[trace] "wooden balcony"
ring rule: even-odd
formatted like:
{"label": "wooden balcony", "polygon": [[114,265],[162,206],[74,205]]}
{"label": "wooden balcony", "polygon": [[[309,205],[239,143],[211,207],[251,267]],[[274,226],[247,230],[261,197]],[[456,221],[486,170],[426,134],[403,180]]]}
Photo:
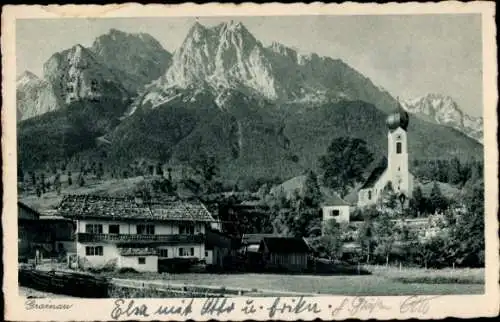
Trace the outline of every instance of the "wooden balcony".
{"label": "wooden balcony", "polygon": [[122,243],[154,243],[175,244],[204,243],[206,237],[202,234],[190,235],[182,235],[178,234],[174,235],[134,234],[103,234],[81,233],[77,233],[77,242],[99,242]]}

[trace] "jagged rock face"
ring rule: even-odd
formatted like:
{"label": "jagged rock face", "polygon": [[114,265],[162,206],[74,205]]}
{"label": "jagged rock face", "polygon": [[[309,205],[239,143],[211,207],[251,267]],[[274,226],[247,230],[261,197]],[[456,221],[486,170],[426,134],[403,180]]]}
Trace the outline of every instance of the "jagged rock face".
{"label": "jagged rock face", "polygon": [[149,35],[145,34],[129,34],[113,29],[110,32],[97,38],[90,49],[77,45],[67,50],[52,55],[44,65],[44,70],[42,80],[29,72],[20,77],[17,84],[17,106],[18,120],[22,120],[64,107],[73,102],[86,99],[95,102],[106,99],[126,102],[137,93],[142,91],[145,85],[156,79],[165,73],[171,61],[171,54],[161,47],[159,42]]}
{"label": "jagged rock face", "polygon": [[171,54],[163,48],[157,40],[148,34],[141,33],[137,34],[130,34],[112,28],[108,33],[100,36],[95,40],[90,50],[101,63],[114,70],[118,75],[124,87],[130,92],[136,92],[140,90],[147,84],[163,75],[166,71],[171,62]]}
{"label": "jagged rock face", "polygon": [[174,54],[172,67],[167,72],[164,83],[159,85],[166,87],[177,86],[183,88],[193,84],[207,83],[215,89],[235,87],[247,87],[255,90],[270,98],[277,98],[269,64],[266,58],[262,46],[248,31],[241,23],[232,23],[222,24],[212,28],[207,28],[196,22],[192,27],[182,45]]}
{"label": "jagged rock face", "polygon": [[17,79],[16,90],[17,121],[19,121],[43,114],[60,108],[60,103],[54,93],[50,84],[46,81],[39,78],[31,72],[25,72]]}
{"label": "jagged rock face", "polygon": [[155,93],[144,101],[158,106],[159,101],[149,98],[161,95],[164,99],[167,89],[174,87],[184,88],[206,86],[213,90],[216,96],[226,89],[235,89],[246,94],[259,95],[265,99],[278,102],[307,102],[322,103],[329,100],[356,99],[374,102],[381,110],[390,111],[396,106],[394,99],[386,92],[382,91],[362,75],[341,61],[322,57],[315,54],[305,55],[276,42],[267,47],[263,46],[242,24],[231,21],[209,28],[197,23],[190,29],[181,47],[175,52],[172,63],[165,76],[159,79],[148,91]]}
{"label": "jagged rock face", "polygon": [[106,66],[100,63],[89,50],[80,45],[76,45],[70,49],[53,55],[44,65],[44,77],[52,86],[56,95],[66,104],[83,99],[87,99],[99,101],[102,98],[121,100],[126,101],[130,95],[121,84],[117,76]]}
{"label": "jagged rock face", "polygon": [[461,132],[480,142],[483,142],[483,123],[482,118],[473,117],[463,112],[458,106],[458,105],[451,97],[438,94],[428,94],[426,96],[408,101],[404,103],[404,108],[408,111],[427,120],[435,123],[452,127]]}

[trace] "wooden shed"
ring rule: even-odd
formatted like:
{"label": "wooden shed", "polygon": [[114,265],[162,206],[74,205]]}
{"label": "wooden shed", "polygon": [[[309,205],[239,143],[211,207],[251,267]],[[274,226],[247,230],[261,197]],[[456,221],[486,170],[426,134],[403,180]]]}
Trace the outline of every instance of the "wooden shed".
{"label": "wooden shed", "polygon": [[270,270],[278,270],[300,272],[305,271],[307,267],[308,256],[312,251],[303,238],[285,237],[265,237],[261,242],[259,251],[262,252],[265,269]]}

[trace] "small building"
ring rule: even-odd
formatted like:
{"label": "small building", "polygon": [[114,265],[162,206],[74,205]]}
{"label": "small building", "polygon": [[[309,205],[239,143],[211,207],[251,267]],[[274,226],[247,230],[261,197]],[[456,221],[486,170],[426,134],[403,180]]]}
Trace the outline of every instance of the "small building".
{"label": "small building", "polygon": [[322,232],[326,225],[330,220],[334,220],[338,223],[349,223],[350,219],[350,204],[345,201],[341,198],[334,192],[330,192],[325,198],[325,199],[321,206],[322,210]]}
{"label": "small building", "polygon": [[244,253],[258,253],[262,240],[266,237],[280,237],[279,235],[270,233],[255,233],[253,234],[243,234],[241,244],[241,251]]}
{"label": "small building", "polygon": [[205,260],[205,236],[206,228],[215,220],[201,202],[195,201],[180,200],[172,201],[145,201],[135,198],[121,198],[81,195],[72,195],[64,197],[59,207],[59,215],[76,220],[76,253],[79,267],[103,267],[130,268],[140,271],[162,271],[197,263]]}
{"label": "small building", "polygon": [[69,219],[58,216],[43,214],[37,210],[23,202],[18,201],[18,256],[24,259],[33,258],[37,255],[44,258],[57,257],[75,250],[74,246],[74,229],[73,222]]}
{"label": "small building", "polygon": [[265,270],[284,270],[294,272],[302,272],[307,269],[309,253],[311,253],[311,249],[303,238],[285,237],[264,237],[261,242],[259,250],[262,254],[263,261]]}
{"label": "small building", "polygon": [[32,244],[35,240],[37,233],[37,222],[40,216],[39,212],[30,207],[22,202],[18,202],[18,255],[20,258],[31,255]]}

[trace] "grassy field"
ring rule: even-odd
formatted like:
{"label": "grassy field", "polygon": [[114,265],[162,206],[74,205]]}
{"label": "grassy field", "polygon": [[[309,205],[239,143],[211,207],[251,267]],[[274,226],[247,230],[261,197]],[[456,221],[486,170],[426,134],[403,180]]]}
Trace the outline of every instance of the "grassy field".
{"label": "grassy field", "polygon": [[[300,275],[264,274],[245,273],[239,274],[205,274],[197,273],[175,274],[136,274],[119,276],[122,278],[129,278],[162,281],[169,283],[179,283],[245,288],[255,288],[261,290],[269,290],[336,295],[391,295],[395,296],[399,295],[430,294],[440,295],[455,294],[480,294],[484,292],[484,270],[480,269],[460,270],[435,270],[413,269],[400,270],[395,268],[370,267],[373,274],[362,276],[353,275],[349,276],[322,276]],[[454,279],[446,279],[451,275]]]}

